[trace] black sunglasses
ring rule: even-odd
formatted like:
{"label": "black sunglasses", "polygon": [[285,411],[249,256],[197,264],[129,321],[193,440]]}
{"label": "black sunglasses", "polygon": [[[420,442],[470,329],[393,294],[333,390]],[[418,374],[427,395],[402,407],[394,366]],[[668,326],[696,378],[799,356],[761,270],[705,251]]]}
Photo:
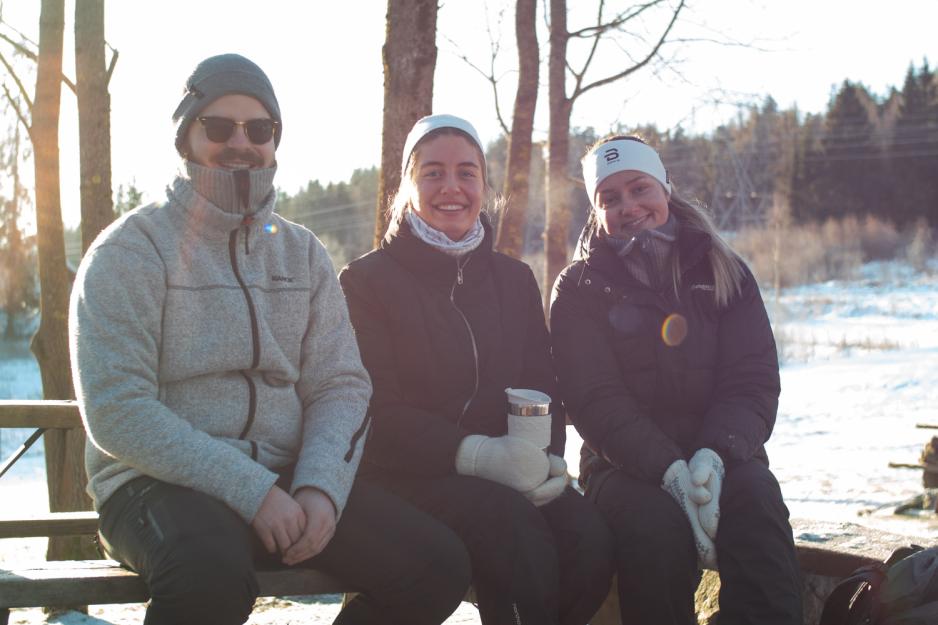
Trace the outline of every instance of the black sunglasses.
{"label": "black sunglasses", "polygon": [[242,127],[250,141],[256,145],[263,145],[270,141],[278,125],[277,121],[268,118],[254,119],[246,121],[236,121],[228,118],[203,116],[197,118],[205,130],[206,136],[209,140],[215,143],[225,143],[230,139],[236,126]]}

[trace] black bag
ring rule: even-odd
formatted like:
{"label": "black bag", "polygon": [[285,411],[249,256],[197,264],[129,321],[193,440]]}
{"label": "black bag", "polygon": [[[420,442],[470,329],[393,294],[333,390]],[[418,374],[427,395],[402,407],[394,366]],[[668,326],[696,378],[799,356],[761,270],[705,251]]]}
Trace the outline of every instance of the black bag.
{"label": "black bag", "polygon": [[938,547],[924,548],[914,545],[895,550],[884,563],[862,567],[840,582],[825,601],[819,625],[938,625]]}

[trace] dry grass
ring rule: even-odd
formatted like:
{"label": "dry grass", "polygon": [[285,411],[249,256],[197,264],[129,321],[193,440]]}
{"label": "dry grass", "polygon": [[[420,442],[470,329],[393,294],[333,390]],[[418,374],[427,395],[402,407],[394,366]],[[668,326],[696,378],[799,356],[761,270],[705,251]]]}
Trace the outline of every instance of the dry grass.
{"label": "dry grass", "polygon": [[928,271],[928,261],[935,253],[934,239],[932,231],[926,220],[920,219],[912,226],[909,236],[909,244],[906,249],[906,260],[918,271]]}
{"label": "dry grass", "polygon": [[761,283],[781,288],[836,279],[849,279],[855,276],[861,264],[868,261],[907,258],[914,264],[924,266],[927,260],[934,252],[930,229],[922,222],[906,233],[900,233],[892,223],[873,217],[864,218],[848,217],[840,220],[831,219],[821,224],[785,225],[744,229],[733,240],[733,246],[747,261]]}
{"label": "dry grass", "polygon": [[784,323],[774,323],[773,328],[778,356],[779,365],[797,362],[807,362],[820,358],[857,352],[861,353],[900,350],[903,346],[897,342],[884,337],[865,336],[861,337],[848,337],[844,334],[838,338],[818,336],[810,333],[793,331]]}

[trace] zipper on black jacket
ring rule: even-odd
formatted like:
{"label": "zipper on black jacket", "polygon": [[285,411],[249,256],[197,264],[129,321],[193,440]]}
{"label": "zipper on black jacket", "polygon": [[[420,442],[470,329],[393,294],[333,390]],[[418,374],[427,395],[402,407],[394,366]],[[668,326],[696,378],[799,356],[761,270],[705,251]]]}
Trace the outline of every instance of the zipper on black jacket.
{"label": "zipper on black jacket", "polygon": [[460,265],[460,259],[456,259],[457,271],[456,280],[451,288],[450,296],[450,300],[456,310],[462,319],[468,332],[472,348],[475,377],[474,382],[474,388],[472,393],[465,403],[456,422],[457,426],[460,425],[461,421],[478,392],[479,386],[479,362],[477,344],[471,327],[466,316],[455,302],[455,292],[457,285],[462,285],[464,280],[463,273],[463,269],[472,257],[470,253]]}
{"label": "zipper on black jacket", "polygon": [[[233,272],[238,283],[241,288],[246,301],[250,319],[252,346],[253,353],[250,369],[256,369],[259,364],[260,355],[259,332],[257,318],[252,296],[240,273],[237,258],[237,242],[239,227],[231,231],[229,238],[229,256]],[[249,429],[253,422],[256,409],[256,389],[254,383],[243,370],[242,374],[248,382],[250,397],[247,423],[240,437],[241,439],[245,438]]]}

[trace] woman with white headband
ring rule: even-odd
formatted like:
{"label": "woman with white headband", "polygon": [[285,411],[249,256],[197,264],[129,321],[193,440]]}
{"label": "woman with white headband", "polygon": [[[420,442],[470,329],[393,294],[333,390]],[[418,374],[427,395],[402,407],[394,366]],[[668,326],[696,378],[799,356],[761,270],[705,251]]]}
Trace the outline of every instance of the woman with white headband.
{"label": "woman with white headband", "polygon": [[799,571],[786,507],[776,479],[769,470],[764,445],[774,426],[780,388],[776,346],[758,286],[749,269],[721,238],[702,210],[679,197],[657,152],[635,136],[616,136],[600,141],[583,157],[583,175],[592,210],[573,262],[559,275],[550,307],[552,351],[566,411],[584,439],[579,482],[606,517],[616,537],[617,575],[622,623],[695,624],[694,594],[702,567],[720,570],[720,623],[796,624],[802,621]]}
{"label": "woman with white headband", "polygon": [[597,509],[570,487],[564,460],[565,416],[560,402],[552,402],[548,415],[513,418],[505,389],[525,389],[556,398],[557,392],[538,285],[528,265],[493,250],[494,231],[483,208],[489,193],[483,147],[474,128],[466,120],[450,115],[431,115],[418,121],[407,137],[403,154],[401,183],[392,204],[388,230],[378,249],[349,264],[340,274],[363,359],[374,387],[369,413],[371,426],[358,479],[375,481],[447,525],[462,541],[468,551],[481,620],[485,624],[586,625],[608,593],[613,567],[612,536]]}

